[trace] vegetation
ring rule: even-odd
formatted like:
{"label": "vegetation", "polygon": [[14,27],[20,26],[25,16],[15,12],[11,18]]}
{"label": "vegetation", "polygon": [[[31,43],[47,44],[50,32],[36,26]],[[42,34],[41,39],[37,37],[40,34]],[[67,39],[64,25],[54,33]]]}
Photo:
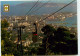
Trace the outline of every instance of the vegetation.
{"label": "vegetation", "polygon": [[1,47],[2,51],[1,49],[2,55],[4,55],[7,54],[5,55],[10,54],[15,54],[13,53],[17,51],[16,46],[17,45],[13,43],[10,39],[10,32],[7,31],[9,24],[6,19],[5,19],[1,21],[1,28],[2,26],[1,31]]}
{"label": "vegetation", "polygon": [[[43,36],[45,37],[42,39],[42,44],[39,45],[39,47],[24,47],[22,48],[28,51],[23,52],[23,55],[60,55],[58,54],[62,55],[66,55],[69,54],[67,55],[76,54],[78,53],[77,50],[78,52],[77,47],[78,49],[77,44],[77,39],[75,35],[73,34],[71,34],[71,32],[65,28],[64,27],[60,27],[56,29],[51,26],[47,25],[42,28],[42,32],[44,32]],[[22,54],[21,55],[21,49],[19,45],[19,48],[20,50],[17,50],[17,44],[14,44],[12,40],[10,39],[11,37],[10,32],[11,34],[11,32],[7,30],[9,25],[9,24],[6,19],[5,19],[1,21],[1,28],[2,26],[1,31],[1,47],[2,51],[1,49],[2,55],[8,55],[21,56]],[[25,39],[28,35],[23,34],[22,37],[23,35],[23,40],[25,40]]]}
{"label": "vegetation", "polygon": [[45,55],[55,54],[59,55],[60,54],[66,55],[77,54],[78,53],[77,50],[78,52],[77,47],[77,40],[74,34],[71,34],[71,32],[63,27],[58,27],[60,28],[56,29],[48,25],[46,25],[46,26],[42,28],[42,30],[44,33],[45,37],[43,39],[42,45],[40,47],[38,51],[38,55],[43,55],[47,54]]}

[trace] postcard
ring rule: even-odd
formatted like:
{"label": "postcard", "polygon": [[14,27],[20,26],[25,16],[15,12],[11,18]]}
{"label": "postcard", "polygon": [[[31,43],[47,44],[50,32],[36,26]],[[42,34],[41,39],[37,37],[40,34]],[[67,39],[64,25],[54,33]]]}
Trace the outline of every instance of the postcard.
{"label": "postcard", "polygon": [[78,29],[77,20],[77,0],[33,0],[35,1],[31,0],[26,1],[28,0],[24,1],[1,1],[1,17],[0,15],[1,19],[1,56],[54,56],[56,55],[61,56],[68,55],[66,56],[73,55],[71,56],[76,55],[74,56],[78,55],[78,31],[77,27]]}

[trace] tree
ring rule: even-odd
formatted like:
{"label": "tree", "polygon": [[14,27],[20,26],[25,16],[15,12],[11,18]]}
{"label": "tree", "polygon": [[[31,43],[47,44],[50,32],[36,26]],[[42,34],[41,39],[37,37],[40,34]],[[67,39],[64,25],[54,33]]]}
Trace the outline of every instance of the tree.
{"label": "tree", "polygon": [[5,19],[1,21],[1,47],[2,51],[1,49],[2,54],[14,54],[14,53],[16,49],[16,44],[13,43],[10,39],[10,33],[11,32],[7,31],[9,24],[6,19]]}
{"label": "tree", "polygon": [[1,28],[6,28],[10,25],[9,24],[6,19],[2,20],[1,21]]}
{"label": "tree", "polygon": [[[74,34],[71,34],[71,32],[69,30],[63,27],[60,27],[56,29],[54,28],[52,26],[46,25],[45,27],[42,28],[42,30],[44,33],[45,37],[43,38],[43,40],[42,40],[42,45],[40,46],[38,53],[39,55],[45,55],[45,54],[47,55],[51,53],[54,53],[54,54],[63,54],[63,55],[69,54],[70,55],[70,54],[77,54],[77,40]],[[42,52],[44,52],[42,53]],[[47,53],[47,54],[46,53]]]}
{"label": "tree", "polygon": [[1,40],[1,53],[3,51],[4,53],[4,40]]}

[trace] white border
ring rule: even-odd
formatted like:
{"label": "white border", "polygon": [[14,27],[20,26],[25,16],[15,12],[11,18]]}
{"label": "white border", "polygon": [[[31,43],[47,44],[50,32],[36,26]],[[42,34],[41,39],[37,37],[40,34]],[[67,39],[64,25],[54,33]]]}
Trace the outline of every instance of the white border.
{"label": "white border", "polygon": [[77,19],[78,27],[78,56],[80,56],[80,18],[79,20],[80,16],[80,0],[77,0],[77,13],[78,17],[77,15],[78,21]]}
{"label": "white border", "polygon": [[1,0],[0,2],[0,55],[1,53]]}

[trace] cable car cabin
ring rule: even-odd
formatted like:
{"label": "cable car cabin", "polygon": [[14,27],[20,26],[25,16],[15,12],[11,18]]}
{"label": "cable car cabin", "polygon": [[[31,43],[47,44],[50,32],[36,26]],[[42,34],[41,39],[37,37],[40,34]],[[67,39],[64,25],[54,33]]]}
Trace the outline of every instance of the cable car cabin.
{"label": "cable car cabin", "polygon": [[33,43],[36,43],[37,41],[37,33],[36,32],[32,32],[32,39]]}

